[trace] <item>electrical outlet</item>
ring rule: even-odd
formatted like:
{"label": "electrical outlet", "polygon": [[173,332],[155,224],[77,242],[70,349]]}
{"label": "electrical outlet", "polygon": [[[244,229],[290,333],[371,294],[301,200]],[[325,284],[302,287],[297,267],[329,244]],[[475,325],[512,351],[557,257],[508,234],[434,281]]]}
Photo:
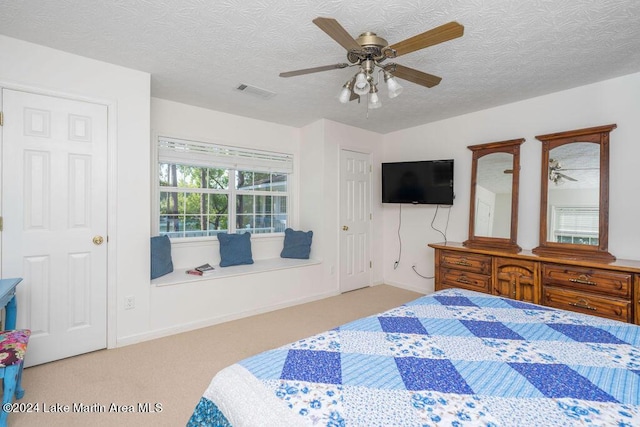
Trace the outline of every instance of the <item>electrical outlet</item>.
{"label": "electrical outlet", "polygon": [[135,297],[133,296],[129,296],[125,297],[124,308],[127,310],[136,308],[135,307]]}

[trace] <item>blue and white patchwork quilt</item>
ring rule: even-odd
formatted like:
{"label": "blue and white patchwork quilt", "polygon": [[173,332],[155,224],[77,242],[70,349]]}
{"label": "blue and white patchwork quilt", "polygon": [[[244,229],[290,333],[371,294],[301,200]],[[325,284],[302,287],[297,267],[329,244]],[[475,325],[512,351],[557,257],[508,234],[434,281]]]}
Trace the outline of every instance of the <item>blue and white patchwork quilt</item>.
{"label": "blue and white patchwork quilt", "polygon": [[640,326],[574,313],[469,291],[449,289],[437,292],[383,313],[357,320],[334,329],[246,359],[219,372],[203,395],[189,421],[190,426],[509,426],[640,426]]}

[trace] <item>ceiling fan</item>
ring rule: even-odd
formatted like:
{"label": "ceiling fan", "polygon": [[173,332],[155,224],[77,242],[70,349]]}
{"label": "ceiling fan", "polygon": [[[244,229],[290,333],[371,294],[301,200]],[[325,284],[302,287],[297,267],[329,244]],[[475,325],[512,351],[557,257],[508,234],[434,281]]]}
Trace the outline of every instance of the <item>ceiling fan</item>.
{"label": "ceiling fan", "polygon": [[565,180],[576,182],[576,179],[565,174],[559,171],[574,170],[578,169],[564,169],[560,161],[556,159],[550,158],[549,161],[549,180],[553,182],[553,183],[557,185]]}
{"label": "ceiling fan", "polygon": [[344,85],[339,97],[340,102],[347,103],[352,100],[359,99],[361,95],[369,94],[368,108],[379,108],[381,103],[377,94],[379,78],[375,79],[374,73],[377,67],[383,74],[384,81],[387,85],[389,98],[397,97],[402,92],[402,86],[396,81],[395,77],[406,80],[430,88],[440,83],[440,77],[394,63],[382,64],[385,60],[394,58],[462,36],[465,28],[457,22],[450,22],[399,42],[391,45],[384,39],[372,32],[365,32],[355,39],[333,18],[319,17],[311,21],[339,44],[347,50],[347,57],[348,63],[340,63],[280,73],[280,77],[289,77],[355,66],[359,67],[358,72],[348,81]]}
{"label": "ceiling fan", "polygon": [[596,167],[580,168],[567,168],[563,167],[559,160],[555,159],[549,158],[549,181],[550,181],[557,185],[561,184],[565,181],[579,181],[575,178],[571,177],[563,172],[570,171],[586,171],[599,170],[601,169]]}

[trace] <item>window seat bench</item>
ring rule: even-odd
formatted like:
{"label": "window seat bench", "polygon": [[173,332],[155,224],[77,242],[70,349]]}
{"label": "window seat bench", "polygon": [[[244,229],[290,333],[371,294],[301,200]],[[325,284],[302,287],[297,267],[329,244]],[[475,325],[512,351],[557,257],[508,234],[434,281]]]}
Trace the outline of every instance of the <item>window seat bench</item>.
{"label": "window seat bench", "polygon": [[209,274],[200,276],[187,274],[186,271],[195,267],[183,268],[176,268],[173,272],[155,279],[151,280],[151,284],[157,286],[168,286],[192,282],[208,280],[212,280],[236,276],[261,273],[278,270],[303,267],[307,266],[320,264],[322,260],[314,259],[303,259],[279,258],[260,259],[256,259],[253,264],[224,267],[215,266],[215,271]]}

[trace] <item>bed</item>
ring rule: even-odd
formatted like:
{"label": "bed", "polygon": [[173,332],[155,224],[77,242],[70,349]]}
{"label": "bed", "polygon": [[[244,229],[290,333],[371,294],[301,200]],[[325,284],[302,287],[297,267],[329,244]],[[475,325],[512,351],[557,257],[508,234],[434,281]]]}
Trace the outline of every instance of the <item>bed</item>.
{"label": "bed", "polygon": [[608,426],[640,426],[640,326],[579,314],[464,290],[450,289],[436,292],[380,314],[360,319],[305,339],[250,357],[224,369],[214,376],[188,422],[189,426],[548,426],[575,425]]}

